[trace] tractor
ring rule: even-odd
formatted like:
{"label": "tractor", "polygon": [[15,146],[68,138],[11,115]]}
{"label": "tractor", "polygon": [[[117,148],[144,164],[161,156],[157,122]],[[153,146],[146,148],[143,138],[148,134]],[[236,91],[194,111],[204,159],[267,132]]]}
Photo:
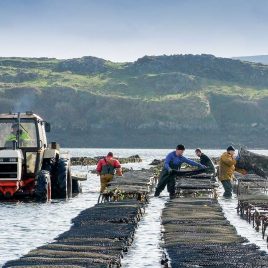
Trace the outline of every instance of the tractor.
{"label": "tractor", "polygon": [[0,199],[32,198],[41,202],[59,198],[64,199],[72,197],[72,195],[80,192],[79,182],[71,178],[70,158],[68,153],[61,153],[58,144],[54,142],[48,145],[46,132],[50,132],[50,125],[39,116],[30,111],[23,113],[16,113],[0,114]]}

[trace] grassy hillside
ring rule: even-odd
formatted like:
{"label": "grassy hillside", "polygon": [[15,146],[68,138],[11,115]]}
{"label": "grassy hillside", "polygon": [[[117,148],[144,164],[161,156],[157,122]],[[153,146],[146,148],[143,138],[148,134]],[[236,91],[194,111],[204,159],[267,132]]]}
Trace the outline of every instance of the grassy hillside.
{"label": "grassy hillside", "polygon": [[51,136],[65,146],[71,146],[130,147],[172,147],[179,142],[183,142],[189,147],[201,146],[210,147],[223,147],[230,143],[247,145],[253,147],[268,147],[268,142],[266,138],[268,118],[268,66],[265,65],[215,57],[210,55],[175,55],[173,56],[146,56],[132,63],[116,63],[93,57],[85,57],[77,59],[62,60],[43,58],[0,58],[0,112],[32,110],[40,114],[52,123],[53,129]]}

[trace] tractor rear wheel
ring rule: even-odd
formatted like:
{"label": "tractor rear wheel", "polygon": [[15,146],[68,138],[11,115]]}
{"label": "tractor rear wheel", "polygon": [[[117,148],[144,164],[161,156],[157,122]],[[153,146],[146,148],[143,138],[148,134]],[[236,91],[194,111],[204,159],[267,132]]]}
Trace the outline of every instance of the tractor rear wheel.
{"label": "tractor rear wheel", "polygon": [[54,195],[53,198],[61,198],[65,199],[71,197],[72,195],[72,180],[70,170],[69,160],[65,159],[59,159],[57,168],[56,177],[56,185],[52,188],[54,189],[53,194]]}
{"label": "tractor rear wheel", "polygon": [[37,179],[35,187],[35,197],[37,201],[42,202],[46,202],[50,200],[51,198],[51,185],[50,174],[48,171],[42,170],[41,170],[37,176]]}

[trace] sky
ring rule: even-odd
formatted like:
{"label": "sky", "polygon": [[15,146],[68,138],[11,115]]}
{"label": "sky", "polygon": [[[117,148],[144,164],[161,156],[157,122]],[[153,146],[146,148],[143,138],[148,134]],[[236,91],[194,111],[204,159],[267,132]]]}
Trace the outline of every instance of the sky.
{"label": "sky", "polygon": [[40,57],[73,58],[85,56],[94,56],[118,62],[133,61],[145,55],[198,54],[211,54],[222,57],[229,57],[253,55],[263,55],[268,54],[268,0],[262,0],[0,0],[0,57]]}

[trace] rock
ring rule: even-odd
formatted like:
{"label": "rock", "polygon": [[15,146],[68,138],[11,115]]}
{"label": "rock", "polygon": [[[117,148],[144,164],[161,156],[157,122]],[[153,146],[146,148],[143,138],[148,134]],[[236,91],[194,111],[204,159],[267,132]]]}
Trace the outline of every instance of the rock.
{"label": "rock", "polygon": [[268,156],[266,156],[254,153],[249,151],[245,149],[241,149],[239,153],[240,158],[237,162],[236,167],[237,165],[237,168],[245,169],[247,171],[252,171],[256,174],[262,177],[267,177],[268,175]]}
{"label": "rock", "polygon": [[96,165],[98,161],[94,158],[88,157],[73,157],[72,156],[71,161],[72,166],[75,166],[79,165],[83,166],[92,165]]}
{"label": "rock", "polygon": [[[74,166],[80,165],[84,166],[91,165],[97,165],[98,161],[103,158],[105,157],[103,156],[97,156],[93,158],[89,157],[72,157],[71,160],[71,164]],[[133,155],[133,156],[122,158],[116,158],[115,156],[115,159],[118,159],[121,164],[130,163],[135,163],[142,162],[142,160],[139,155]]]}
{"label": "rock", "polygon": [[149,164],[152,165],[159,165],[163,163],[165,161],[163,160],[155,159]]}

